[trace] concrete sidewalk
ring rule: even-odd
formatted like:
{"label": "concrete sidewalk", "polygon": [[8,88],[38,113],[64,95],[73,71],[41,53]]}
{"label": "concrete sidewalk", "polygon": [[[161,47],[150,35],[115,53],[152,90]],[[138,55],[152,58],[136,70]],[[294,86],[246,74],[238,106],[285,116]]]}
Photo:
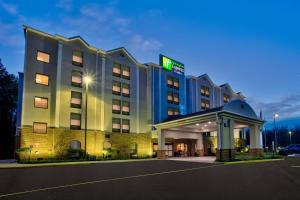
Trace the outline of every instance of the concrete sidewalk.
{"label": "concrete sidewalk", "polygon": [[214,156],[204,156],[202,157],[171,157],[167,159],[170,160],[179,161],[192,162],[207,163],[214,163],[216,159],[216,157]]}

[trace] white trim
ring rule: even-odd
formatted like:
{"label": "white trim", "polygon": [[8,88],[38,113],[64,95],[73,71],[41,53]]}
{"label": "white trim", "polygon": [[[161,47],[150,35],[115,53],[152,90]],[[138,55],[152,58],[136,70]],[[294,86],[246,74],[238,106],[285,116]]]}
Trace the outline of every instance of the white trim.
{"label": "white trim", "polygon": [[136,132],[138,133],[140,132],[139,128],[140,130],[139,124],[140,126],[140,121],[139,117],[140,119],[139,114],[140,114],[139,111],[140,113],[139,108],[139,102],[140,98],[139,95],[140,97],[139,86],[139,69],[137,66],[136,71],[136,77],[137,75],[136,80],[137,80],[136,85],[137,89],[136,87],[137,92],[136,94],[137,98],[136,103],[137,116],[136,114],[137,119],[137,123]]}
{"label": "white trim", "polygon": [[57,127],[58,129],[60,122],[60,106],[61,88],[61,81],[62,63],[62,50],[63,46],[62,43],[58,43],[58,50],[57,65],[56,82],[56,94],[55,111],[55,127]]}

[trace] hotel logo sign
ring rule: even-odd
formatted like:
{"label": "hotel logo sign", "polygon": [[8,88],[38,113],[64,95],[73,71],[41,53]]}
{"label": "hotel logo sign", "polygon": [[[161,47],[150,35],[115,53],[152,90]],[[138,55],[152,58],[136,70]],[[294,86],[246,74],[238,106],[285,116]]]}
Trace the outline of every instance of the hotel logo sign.
{"label": "hotel logo sign", "polygon": [[184,64],[181,63],[165,56],[164,55],[160,55],[160,62],[159,62],[163,69],[170,71],[172,71],[179,74],[184,74]]}

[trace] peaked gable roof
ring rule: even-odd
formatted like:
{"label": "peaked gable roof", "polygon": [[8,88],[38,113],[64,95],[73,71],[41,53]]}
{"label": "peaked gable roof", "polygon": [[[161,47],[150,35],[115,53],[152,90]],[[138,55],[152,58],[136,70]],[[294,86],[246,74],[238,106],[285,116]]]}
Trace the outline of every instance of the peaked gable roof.
{"label": "peaked gable roof", "polygon": [[117,48],[109,50],[105,53],[110,54],[117,52],[122,52],[126,54],[136,65],[142,65],[132,56],[133,55],[129,53],[125,47],[121,47]]}

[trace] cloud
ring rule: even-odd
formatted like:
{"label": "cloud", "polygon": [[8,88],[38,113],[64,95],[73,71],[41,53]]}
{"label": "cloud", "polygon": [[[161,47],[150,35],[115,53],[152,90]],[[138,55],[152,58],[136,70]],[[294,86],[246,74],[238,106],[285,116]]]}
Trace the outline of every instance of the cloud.
{"label": "cloud", "polygon": [[277,113],[280,115],[280,118],[287,118],[300,116],[300,95],[290,95],[282,98],[277,101],[267,102],[263,102],[251,99],[249,100],[253,106],[256,110],[262,110],[266,120],[270,120],[272,119],[274,114]]}
{"label": "cloud", "polygon": [[62,9],[66,11],[71,11],[73,7],[72,2],[73,4],[72,0],[59,0],[55,6]]}
{"label": "cloud", "polygon": [[8,13],[12,15],[17,15],[18,13],[17,7],[15,5],[2,2],[1,0],[0,2],[0,6]]}
{"label": "cloud", "polygon": [[134,35],[131,40],[131,43],[135,49],[142,50],[146,50],[144,51],[151,50],[157,50],[161,48],[162,46],[162,42],[161,44],[158,40],[152,39],[146,39],[144,38],[140,35]]}

